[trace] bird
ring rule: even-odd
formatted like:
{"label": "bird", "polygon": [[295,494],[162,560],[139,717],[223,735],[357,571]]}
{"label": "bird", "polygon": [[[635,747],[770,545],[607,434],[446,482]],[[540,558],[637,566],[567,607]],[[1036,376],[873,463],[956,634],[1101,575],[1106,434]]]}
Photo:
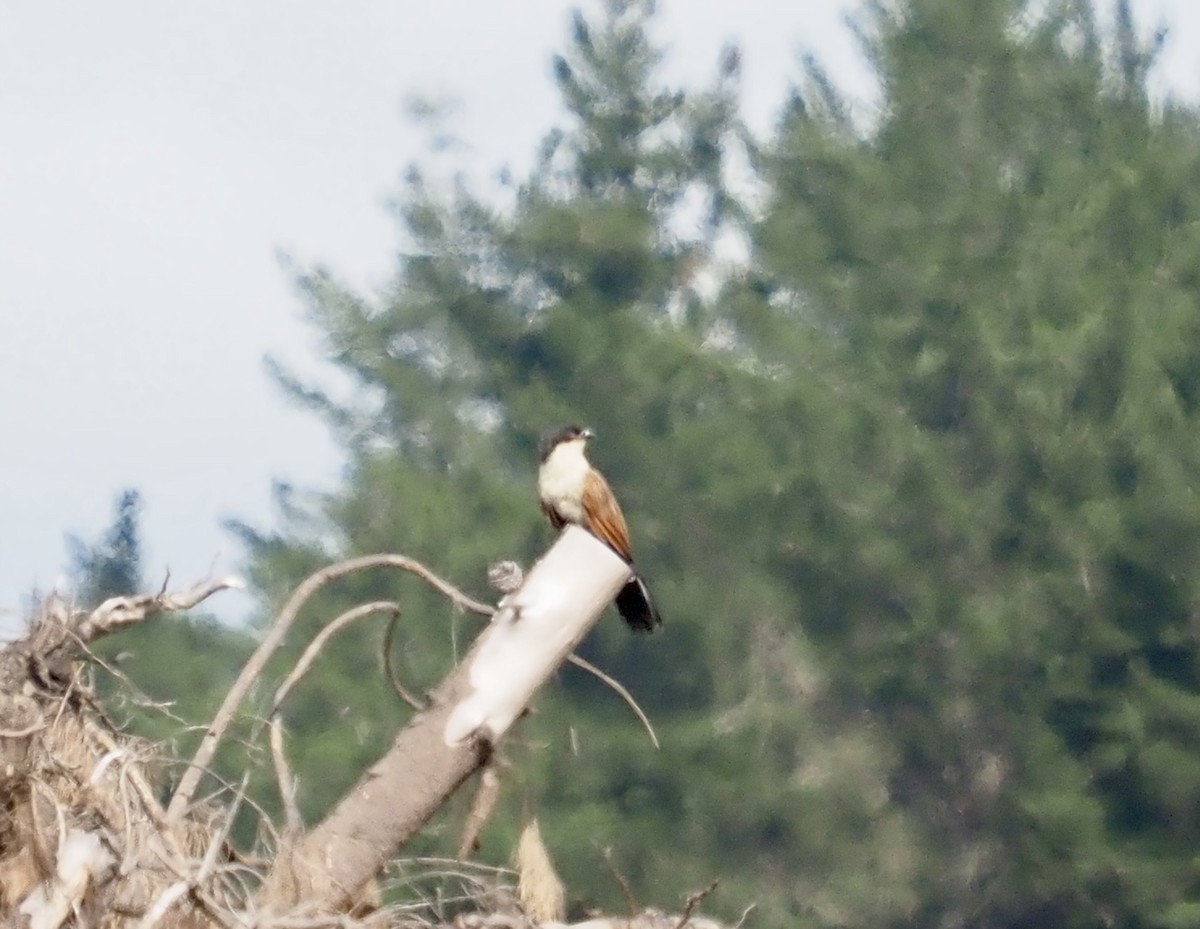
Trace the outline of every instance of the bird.
{"label": "bird", "polygon": [[542,508],[553,528],[560,529],[569,523],[581,527],[605,544],[631,568],[632,576],[615,598],[617,610],[628,626],[636,632],[650,632],[662,625],[662,619],[643,581],[634,566],[627,525],[617,500],[605,478],[585,457],[586,443],[596,435],[591,429],[569,425],[546,434],[541,440],[537,487]]}

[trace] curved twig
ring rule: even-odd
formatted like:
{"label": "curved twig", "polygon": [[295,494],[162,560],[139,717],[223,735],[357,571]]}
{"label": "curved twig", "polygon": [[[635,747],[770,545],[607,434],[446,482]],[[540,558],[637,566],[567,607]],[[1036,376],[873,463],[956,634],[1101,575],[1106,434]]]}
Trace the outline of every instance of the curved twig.
{"label": "curved twig", "polygon": [[328,640],[343,628],[360,619],[381,612],[390,612],[394,618],[400,615],[400,607],[396,603],[389,601],[377,601],[358,606],[342,613],[323,628],[307,647],[288,676],[277,689],[273,698],[271,713],[272,717],[279,712],[284,701],[292,689],[307,672]]}
{"label": "curved twig", "polygon": [[615,679],[578,655],[572,653],[567,656],[567,660],[594,675],[620,695],[642,723],[656,749],[660,749],[659,741],[648,718],[626,688]]}
{"label": "curved twig", "polygon": [[382,647],[384,668],[389,681],[395,693],[415,711],[419,712],[425,707],[401,683],[395,669],[394,660],[392,656],[392,647],[401,612],[397,609],[396,613],[389,619],[386,629]]}
{"label": "curved twig", "polygon": [[342,613],[323,628],[307,647],[288,676],[277,689],[274,695],[269,722],[269,741],[278,786],[285,812],[285,820],[289,834],[298,832],[304,827],[296,798],[296,782],[291,773],[284,746],[281,709],[283,703],[294,687],[312,666],[327,641],[339,631],[357,620],[381,612],[391,612],[393,623],[400,614],[399,605],[389,601],[379,601],[358,606]]}
{"label": "curved twig", "polygon": [[0,738],[17,739],[26,737],[44,729],[48,728],[49,724],[44,720],[38,720],[38,721],[22,729],[16,730],[0,729]]}
{"label": "curved twig", "polygon": [[205,769],[209,767],[220,741],[239,707],[271,657],[282,643],[304,604],[319,590],[333,581],[362,570],[379,567],[393,567],[408,571],[423,579],[461,608],[485,616],[493,615],[493,608],[471,598],[434,574],[414,559],[395,554],[380,554],[357,557],[325,568],[311,575],[297,587],[272,624],[263,640],[247,662],[231,687],[203,737],[191,763],[181,778],[167,810],[167,822],[178,823],[189,805]]}

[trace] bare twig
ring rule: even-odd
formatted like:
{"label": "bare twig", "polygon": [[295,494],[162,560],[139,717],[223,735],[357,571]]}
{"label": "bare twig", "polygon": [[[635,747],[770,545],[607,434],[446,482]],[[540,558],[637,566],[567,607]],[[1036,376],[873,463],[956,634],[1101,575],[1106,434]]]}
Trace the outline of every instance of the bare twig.
{"label": "bare twig", "polygon": [[382,647],[384,668],[389,681],[395,693],[406,703],[418,713],[423,707],[422,703],[407,690],[400,681],[395,669],[392,648],[395,634],[400,618],[400,612],[398,608],[389,620],[386,628]]}
{"label": "bare twig", "polygon": [[139,929],[152,929],[165,915],[177,901],[187,893],[189,886],[186,881],[180,880],[170,885],[164,890],[139,924]]}
{"label": "bare twig", "polygon": [[218,856],[222,849],[231,830],[243,799],[250,777],[250,772],[246,771],[243,775],[239,788],[226,814],[223,822],[213,835],[200,867],[193,881],[193,886],[203,886],[206,882],[215,865]]}
{"label": "bare twig", "polygon": [[377,601],[358,606],[344,612],[326,625],[307,647],[289,675],[277,689],[273,698],[272,715],[277,714],[290,691],[308,671],[327,641],[339,631],[357,620],[382,612],[390,613],[394,618],[400,615],[400,608],[396,603],[388,601]]}
{"label": "bare twig", "polygon": [[[510,867],[495,865],[490,865],[479,862],[467,861],[436,857],[426,856],[406,859],[409,863],[430,867],[436,867],[452,870],[447,873],[454,874],[459,869],[467,869],[493,876],[512,876],[516,873],[514,869]],[[475,880],[480,880],[470,875],[464,874],[463,876]]]}
{"label": "bare twig", "polygon": [[398,554],[380,554],[359,557],[329,566],[311,575],[299,585],[272,624],[262,642],[251,656],[228,692],[203,738],[188,769],[184,773],[168,807],[167,814],[168,822],[175,823],[180,820],[194,795],[204,770],[209,766],[221,739],[234,718],[236,712],[271,657],[282,643],[304,604],[319,590],[333,581],[362,570],[380,567],[395,567],[415,574],[448,597],[460,608],[490,617],[492,608],[469,597],[431,572],[417,561]]}
{"label": "bare twig", "polygon": [[628,882],[615,866],[613,860],[611,847],[606,847],[603,852],[603,858],[610,873],[623,895],[629,908],[630,917],[636,916],[640,910],[639,906]]}
{"label": "bare twig", "polygon": [[175,594],[166,594],[165,588],[158,593],[109,598],[79,620],[74,632],[84,642],[90,642],[124,627],[134,625],[160,613],[190,609],[221,590],[242,588],[244,584],[240,579],[231,576],[219,579],[201,582]]}
{"label": "bare twig", "polygon": [[39,720],[29,726],[19,730],[0,729],[0,738],[5,738],[16,739],[26,737],[47,728],[49,724],[44,720]]}
{"label": "bare twig", "polygon": [[737,921],[730,929],[741,929],[750,913],[752,913],[757,907],[757,903],[751,903],[745,908]]}
{"label": "bare twig", "polygon": [[296,780],[290,770],[284,748],[282,727],[278,713],[271,720],[269,736],[272,758],[278,787],[284,809],[286,830],[288,835],[298,834],[304,826],[296,798]]}
{"label": "bare twig", "polygon": [[642,723],[648,734],[655,748],[659,749],[660,745],[653,728],[648,718],[625,687],[612,677],[578,655],[570,654],[566,660],[591,673],[597,677],[620,695]]}
{"label": "bare twig", "polygon": [[464,827],[463,835],[457,854],[458,859],[465,860],[478,848],[480,834],[493,813],[500,795],[501,781],[498,770],[500,763],[497,756],[493,755],[483,769],[473,802]]}
{"label": "bare twig", "polygon": [[381,612],[390,612],[395,619],[400,613],[400,607],[392,602],[379,601],[361,605],[344,612],[323,628],[307,647],[293,669],[275,692],[270,719],[270,745],[277,781],[284,807],[288,832],[298,832],[304,827],[296,800],[296,782],[290,771],[285,752],[282,725],[282,705],[291,691],[313,664],[327,641],[339,631],[359,619]]}
{"label": "bare twig", "polygon": [[[122,670],[113,663],[108,662],[98,654],[85,642],[78,640],[80,646],[89,662],[99,667],[122,683],[128,694],[117,693],[120,698],[141,708],[159,713],[180,727],[183,732],[188,732],[200,727],[196,726],[170,710],[175,701],[156,701],[151,698]],[[93,709],[107,720],[107,716],[99,704],[92,702]],[[112,731],[120,731],[127,727],[114,725],[109,720]]]}
{"label": "bare twig", "polygon": [[686,900],[684,909],[680,919],[674,929],[683,929],[690,920],[693,913],[698,904],[715,890],[718,886],[719,880],[714,879],[708,886],[701,890],[690,894]]}

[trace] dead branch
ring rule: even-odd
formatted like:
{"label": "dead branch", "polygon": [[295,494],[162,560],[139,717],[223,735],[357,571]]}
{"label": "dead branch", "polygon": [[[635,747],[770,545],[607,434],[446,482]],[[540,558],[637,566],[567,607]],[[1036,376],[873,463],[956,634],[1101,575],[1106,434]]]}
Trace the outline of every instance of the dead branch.
{"label": "dead branch", "polygon": [[379,554],[354,558],[325,568],[313,574],[298,586],[270,627],[262,642],[251,656],[228,692],[202,739],[189,767],[184,773],[167,809],[168,822],[178,822],[190,803],[204,771],[210,764],[222,737],[254,683],[261,675],[269,659],[280,646],[305,603],[321,589],[333,581],[359,571],[380,567],[392,567],[408,571],[423,579],[462,609],[482,615],[492,615],[492,608],[469,597],[413,559],[397,554]]}
{"label": "dead branch", "polygon": [[628,882],[614,864],[611,847],[606,847],[603,852],[603,859],[611,875],[621,891],[626,901],[631,918],[639,912],[640,907]]}
{"label": "dead branch", "polygon": [[41,688],[59,692],[73,685],[74,675],[70,667],[78,652],[97,639],[165,612],[190,609],[220,590],[243,587],[242,582],[233,576],[199,583],[183,591],[171,594],[165,592],[110,598],[91,611],[73,609],[57,595],[51,595],[40,604],[40,615],[28,635],[0,648],[0,678],[22,673],[17,669],[27,661],[31,664],[30,680]]}
{"label": "dead branch", "polygon": [[593,674],[620,695],[642,723],[656,749],[660,749],[660,745],[654,730],[648,718],[625,687],[609,675],[591,663],[574,653],[566,657],[569,662]]}
{"label": "dead branch", "polygon": [[156,594],[146,594],[109,598],[89,613],[82,616],[74,627],[74,634],[84,643],[88,643],[118,630],[144,621],[160,613],[189,610],[219,591],[227,589],[242,589],[245,583],[235,577],[229,577],[201,582],[175,594],[167,594],[164,587]]}
{"label": "dead branch", "polygon": [[396,737],[389,751],[362,775],[358,783],[324,819],[298,842],[294,853],[278,860],[265,881],[258,903],[276,913],[302,901],[329,910],[340,910],[362,884],[372,878],[465,780],[491,757],[493,748],[528,705],[532,697],[589,630],[629,576],[628,566],[593,536],[574,526],[567,528],[547,554],[533,567],[521,588],[505,599],[503,609],[475,642],[459,666],[435,689],[426,708]]}
{"label": "dead branch", "polygon": [[0,738],[17,739],[24,738],[47,728],[49,724],[44,720],[40,720],[22,729],[16,730],[0,729]]}
{"label": "dead branch", "polygon": [[304,827],[297,800],[297,782],[290,769],[284,748],[282,726],[278,721],[278,716],[274,716],[271,721],[269,737],[272,758],[277,784],[285,814],[285,827],[287,835],[298,834]]}
{"label": "dead branch", "polygon": [[[372,876],[466,777],[485,766],[464,844],[473,844],[496,803],[499,785],[495,747],[560,661],[566,658],[628,575],[624,565],[585,533],[570,529],[516,591],[507,591],[501,611],[382,758],[323,823],[304,835],[285,754],[281,713],[285,702],[338,631],[374,612],[400,613],[396,603],[368,604],[342,614],[320,632],[273,695],[270,720],[276,771],[289,813],[289,833],[274,838],[275,858],[242,856],[229,847],[229,836],[250,777],[222,788],[221,806],[207,804],[193,783],[172,820],[145,768],[161,761],[151,747],[116,732],[88,693],[90,679],[72,657],[90,641],[167,610],[188,608],[231,582],[214,582],[179,593],[114,599],[85,614],[60,601],[43,606],[45,621],[12,650],[0,649],[0,670],[6,673],[0,736],[11,806],[0,861],[0,913],[24,913],[32,928],[83,925],[142,926],[148,929],[275,929],[358,929],[379,924],[449,928],[449,908],[468,903],[480,912],[453,916],[454,927],[535,929],[530,914],[561,918],[560,903],[518,914],[512,871],[469,863],[420,859],[413,863],[442,865],[436,890],[422,894],[414,878],[401,885],[417,889],[417,900],[373,913],[330,913],[341,901],[359,899],[358,875]],[[718,929],[695,911],[714,885],[688,897],[682,915],[637,909],[632,890],[604,855],[630,906],[631,916],[575,923],[572,929]],[[318,572],[292,595],[269,634],[280,642],[307,600],[333,578],[372,566],[413,564],[400,556],[372,556]],[[648,720],[622,686],[581,658],[573,662],[597,675],[626,700],[658,745]],[[463,608],[491,617],[493,611],[461,595],[451,598]],[[261,678],[262,667],[244,677],[247,688]]]}
{"label": "dead branch", "polygon": [[697,905],[714,891],[718,887],[719,881],[715,879],[705,888],[689,895],[686,901],[684,911],[674,929],[683,929],[688,924]]}
{"label": "dead branch", "polygon": [[286,698],[292,689],[307,672],[327,641],[340,630],[359,619],[383,612],[390,613],[394,619],[400,615],[400,608],[396,603],[388,601],[378,601],[361,605],[344,612],[324,627],[308,646],[288,676],[277,689],[273,699],[271,715],[279,713]]}
{"label": "dead branch", "polygon": [[394,635],[399,624],[400,614],[398,610],[389,620],[385,632],[382,648],[383,664],[387,678],[397,696],[417,712],[423,709],[423,704],[406,689],[400,681],[394,665],[393,652]]}
{"label": "dead branch", "polygon": [[485,765],[482,771],[479,784],[464,826],[463,836],[457,854],[458,860],[466,860],[479,846],[479,836],[494,811],[500,796],[501,780],[499,774],[500,760],[494,755]]}

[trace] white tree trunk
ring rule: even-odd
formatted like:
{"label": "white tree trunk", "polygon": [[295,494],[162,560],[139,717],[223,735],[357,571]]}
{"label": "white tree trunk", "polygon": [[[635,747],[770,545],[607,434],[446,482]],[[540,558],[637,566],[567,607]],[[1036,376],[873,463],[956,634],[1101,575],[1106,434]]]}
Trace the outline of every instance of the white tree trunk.
{"label": "white tree trunk", "polygon": [[280,910],[299,903],[336,908],[349,904],[356,890],[372,878],[487,758],[539,689],[588,632],[630,576],[629,567],[606,546],[584,531],[570,525],[530,572],[522,587],[504,599],[495,617],[461,662],[434,691],[428,707],[398,734],[391,749],[371,767],[321,824],[294,840],[282,851],[260,894],[260,904]]}

